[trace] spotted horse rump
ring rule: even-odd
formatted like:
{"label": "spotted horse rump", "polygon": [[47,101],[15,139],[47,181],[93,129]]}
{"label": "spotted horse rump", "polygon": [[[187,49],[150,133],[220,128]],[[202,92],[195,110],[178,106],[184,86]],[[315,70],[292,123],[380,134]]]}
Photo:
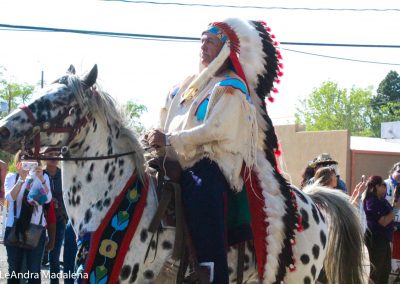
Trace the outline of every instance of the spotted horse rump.
{"label": "spotted horse rump", "polygon": [[[153,184],[145,175],[143,150],[127,120],[117,109],[115,101],[97,85],[97,65],[83,77],[75,75],[73,68],[53,83],[41,90],[35,101],[16,110],[0,121],[0,148],[11,153],[23,148],[38,156],[45,149],[58,149],[62,154],[63,196],[71,222],[78,235],[85,236],[103,232],[95,241],[100,256],[96,258],[89,253],[89,260],[85,264],[90,267],[91,283],[153,283],[166,260],[171,257],[174,242],[175,230],[170,228],[159,228],[157,242],[148,231],[149,225],[157,209],[157,200]],[[362,236],[357,215],[344,195],[321,187],[311,187],[304,191],[300,191],[289,184],[281,175],[271,159],[257,160],[257,166],[250,172],[244,173],[251,214],[254,241],[245,245],[243,283],[314,283],[324,265],[329,280],[333,283],[362,283],[361,249],[362,245]],[[234,246],[228,249],[230,283],[236,283],[238,251]],[[108,268],[103,263],[120,266],[111,274],[107,273]],[[123,230],[131,232],[130,239],[119,233]],[[131,181],[135,174],[135,182]]]}

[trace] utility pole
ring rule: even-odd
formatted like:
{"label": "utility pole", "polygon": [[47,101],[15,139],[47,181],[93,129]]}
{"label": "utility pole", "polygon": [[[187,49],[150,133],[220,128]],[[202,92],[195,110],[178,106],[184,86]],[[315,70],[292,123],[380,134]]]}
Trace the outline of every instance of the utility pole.
{"label": "utility pole", "polygon": [[12,97],[11,89],[9,85],[7,86],[8,92],[8,115],[11,111],[11,106],[12,106],[11,104],[12,100],[11,96]]}
{"label": "utility pole", "polygon": [[44,71],[42,68],[41,75],[41,88],[43,88],[44,84]]}

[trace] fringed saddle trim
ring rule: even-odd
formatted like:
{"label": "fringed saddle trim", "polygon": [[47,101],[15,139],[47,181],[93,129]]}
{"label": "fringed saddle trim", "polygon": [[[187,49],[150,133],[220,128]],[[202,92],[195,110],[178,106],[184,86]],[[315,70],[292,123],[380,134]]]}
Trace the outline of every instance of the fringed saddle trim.
{"label": "fringed saddle trim", "polygon": [[132,239],[142,216],[146,202],[148,190],[148,179],[146,179],[144,184],[139,180],[136,171],[135,171],[121,192],[115,200],[99,227],[92,235],[89,252],[85,268],[85,272],[89,279],[84,279],[83,283],[106,283],[112,279],[118,279],[125,257]]}

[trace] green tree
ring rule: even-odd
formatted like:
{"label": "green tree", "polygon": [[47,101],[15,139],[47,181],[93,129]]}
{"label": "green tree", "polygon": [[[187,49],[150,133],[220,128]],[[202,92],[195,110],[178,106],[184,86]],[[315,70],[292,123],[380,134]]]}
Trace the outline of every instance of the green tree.
{"label": "green tree", "polygon": [[[13,79],[8,76],[6,68],[0,65],[0,99],[7,103],[7,111],[0,112],[0,118],[5,116],[20,104],[27,103],[30,99],[35,86],[24,83],[18,83],[13,81]],[[8,162],[9,168],[13,169],[13,155],[0,150],[0,159],[6,162]]]}
{"label": "green tree", "polygon": [[17,83],[10,79],[6,79],[6,69],[2,66],[0,66],[0,98],[6,102],[8,107],[8,112],[4,112],[0,114],[1,118],[7,114],[17,107],[19,104],[23,104],[29,101],[32,95],[33,90],[35,86],[24,83]]}
{"label": "green tree", "polygon": [[134,129],[135,129],[136,133],[140,134],[144,132],[145,130],[144,126],[141,124],[139,120],[142,114],[147,111],[147,107],[141,104],[136,103],[130,100],[125,104],[123,105],[123,109],[127,116],[131,121]]}
{"label": "green tree", "polygon": [[378,87],[376,96],[372,97],[371,101],[371,105],[373,110],[372,121],[372,129],[375,136],[380,136],[380,130],[382,121],[383,122],[400,121],[400,78],[399,74],[395,71],[390,71],[386,76],[381,82]]}
{"label": "green tree", "polygon": [[354,87],[349,90],[340,88],[335,82],[328,81],[322,83],[320,87],[313,90],[309,97],[300,101],[295,115],[296,123],[305,125],[307,131],[328,130],[339,130],[348,129],[352,135],[367,136],[371,136],[372,132],[370,127],[371,123],[371,113],[370,102],[372,95],[372,87],[364,89]]}

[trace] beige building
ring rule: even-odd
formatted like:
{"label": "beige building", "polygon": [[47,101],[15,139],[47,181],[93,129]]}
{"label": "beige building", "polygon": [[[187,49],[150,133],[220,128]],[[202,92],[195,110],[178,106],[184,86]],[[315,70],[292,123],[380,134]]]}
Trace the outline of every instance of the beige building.
{"label": "beige building", "polygon": [[367,177],[373,175],[379,175],[387,179],[389,170],[395,162],[400,161],[400,141],[376,138],[355,137],[350,135],[347,130],[325,131],[304,131],[304,127],[293,125],[277,125],[275,128],[281,148],[280,166],[286,177],[292,183],[299,187],[301,180],[301,176],[307,164],[317,156],[322,153],[328,153],[340,164],[338,166],[341,178],[345,181],[348,189],[350,193],[363,174]]}

